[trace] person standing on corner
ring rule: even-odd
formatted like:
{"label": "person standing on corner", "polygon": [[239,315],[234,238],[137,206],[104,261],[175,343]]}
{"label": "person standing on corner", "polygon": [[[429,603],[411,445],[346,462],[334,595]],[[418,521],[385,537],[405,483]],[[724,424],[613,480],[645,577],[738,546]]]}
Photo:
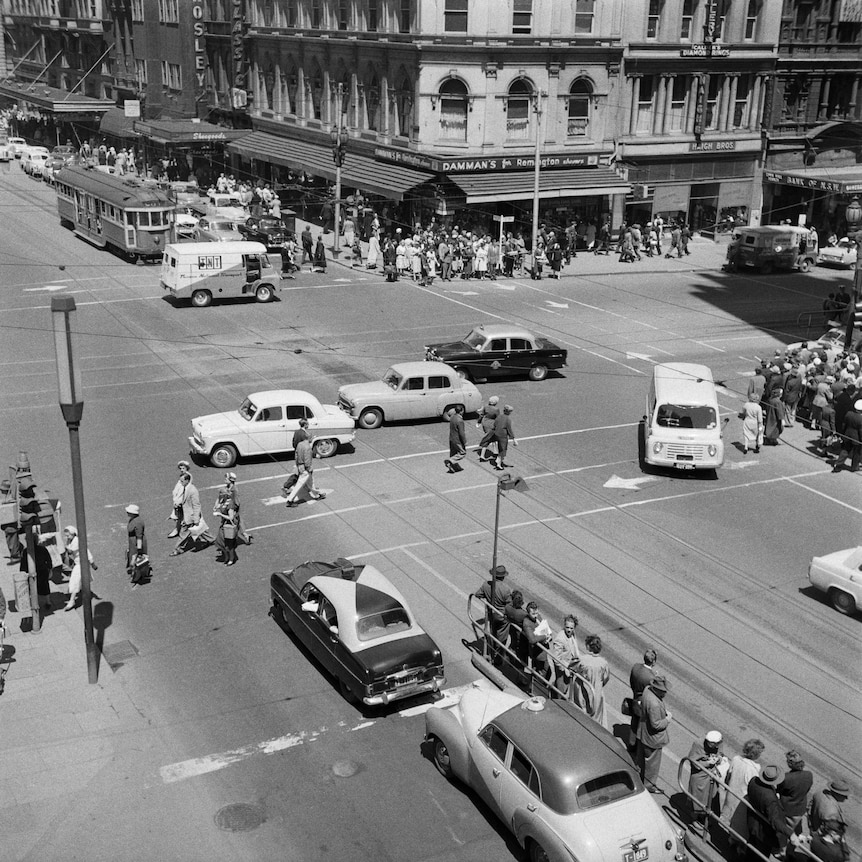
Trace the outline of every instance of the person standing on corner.
{"label": "person standing on corner", "polygon": [[314,255],[313,252],[313,237],[310,226],[306,225],[301,234],[302,256],[300,265],[306,264],[306,261],[313,262]]}
{"label": "person standing on corner", "polygon": [[313,262],[313,270],[317,272],[326,273],[327,264],[325,248],[323,243],[322,234],[318,238],[314,251]]}
{"label": "person standing on corner", "polygon": [[494,443],[495,437],[494,429],[496,420],[501,411],[498,396],[491,396],[488,400],[487,404],[479,409],[477,419],[477,428],[482,429],[483,435],[478,447],[479,461],[490,461],[494,459],[493,455],[489,454],[489,447]]}
{"label": "person standing on corner", "polygon": [[782,854],[791,832],[786,823],[777,792],[777,788],[784,780],[784,770],[773,763],[764,766],[759,774],[751,779],[748,786],[747,797],[750,807],[747,813],[747,821],[750,844],[766,856]]}
{"label": "person standing on corner", "polygon": [[664,701],[670,686],[664,676],[656,676],[644,691],[642,697],[642,713],[638,729],[638,745],[636,753],[636,761],[642,780],[650,792],[655,794],[662,793],[656,784],[659,774],[663,747],[669,743],[668,727],[672,719],[672,713],[664,706]]}
{"label": "person standing on corner", "polygon": [[201,531],[202,514],[199,491],[192,483],[192,477],[190,473],[184,473],[180,480],[183,486],[182,513],[179,529],[179,541],[169,556],[178,556],[196,546],[200,540],[207,545],[211,544],[214,540],[207,530],[205,522]]}
{"label": "person standing on corner", "polygon": [[490,645],[489,650],[492,660],[496,663],[502,656],[502,648],[508,644],[510,627],[509,623],[508,608],[511,603],[512,591],[504,582],[508,573],[505,566],[498,565],[489,569],[490,579],[482,583],[473,594],[485,603],[485,612],[488,623],[488,629],[497,642]]}
{"label": "person standing on corner", "polygon": [[688,788],[692,813],[692,831],[703,838],[709,822],[707,812],[714,813],[713,806],[717,797],[719,787],[715,782],[716,777],[723,781],[729,769],[729,759],[721,752],[722,734],[716,730],[708,731],[704,738],[693,742],[688,754],[691,769]]}
{"label": "person standing on corner", "polygon": [[657,660],[656,651],[651,647],[645,650],[642,663],[633,665],[631,669],[629,679],[632,692],[632,700],[631,733],[628,747],[631,754],[635,752],[637,745],[637,733],[642,711],[641,701],[643,692],[652,682],[656,675],[655,665]]}
{"label": "person standing on corner", "polygon": [[147,544],[144,521],[140,514],[140,509],[137,504],[131,503],[124,507],[129,519],[127,524],[128,546],[126,557],[126,570],[131,582],[135,586],[139,585],[149,573],[149,569],[147,557]]}
{"label": "person standing on corner", "polygon": [[[69,598],[67,603],[64,607],[64,611],[71,611],[76,607],[82,584],[82,576],[80,558],[80,549],[77,528],[70,526],[64,529],[64,538],[67,551],[73,563],[70,575],[69,586]],[[91,570],[97,570],[98,568],[88,547],[88,554]]]}
{"label": "person standing on corner", "polygon": [[449,458],[445,459],[444,463],[449,473],[462,472],[464,467],[459,463],[466,456],[466,433],[463,418],[464,406],[459,404],[454,406],[448,413],[449,433]]}
{"label": "person standing on corner", "polygon": [[501,470],[511,465],[505,464],[505,459],[508,449],[509,440],[511,440],[513,445],[517,447],[518,443],[513,432],[511,420],[511,415],[513,412],[513,407],[505,405],[502,413],[496,417],[494,427],[494,436],[497,443],[498,452],[496,462],[494,465],[495,469]]}

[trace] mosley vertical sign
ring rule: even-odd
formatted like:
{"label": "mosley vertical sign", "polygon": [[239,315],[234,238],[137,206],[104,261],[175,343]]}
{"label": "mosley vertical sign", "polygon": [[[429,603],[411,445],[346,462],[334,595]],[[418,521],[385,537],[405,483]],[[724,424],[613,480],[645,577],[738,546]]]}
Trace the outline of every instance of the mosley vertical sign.
{"label": "mosley vertical sign", "polygon": [[232,108],[244,108],[247,103],[247,83],[246,62],[244,46],[245,23],[244,12],[244,0],[232,0],[231,51],[233,66]]}
{"label": "mosley vertical sign", "polygon": [[195,0],[192,4],[193,34],[193,45],[195,76],[195,96],[196,100],[206,91],[206,74],[207,62],[205,42],[204,7],[202,0]]}

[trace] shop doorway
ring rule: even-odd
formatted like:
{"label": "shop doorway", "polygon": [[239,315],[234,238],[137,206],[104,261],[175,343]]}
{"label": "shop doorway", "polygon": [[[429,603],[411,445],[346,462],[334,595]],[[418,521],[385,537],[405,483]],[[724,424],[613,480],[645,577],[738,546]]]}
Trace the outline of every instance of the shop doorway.
{"label": "shop doorway", "polygon": [[692,184],[689,204],[688,221],[692,231],[697,231],[706,236],[713,236],[717,222],[719,187],[720,183],[705,183],[703,184]]}

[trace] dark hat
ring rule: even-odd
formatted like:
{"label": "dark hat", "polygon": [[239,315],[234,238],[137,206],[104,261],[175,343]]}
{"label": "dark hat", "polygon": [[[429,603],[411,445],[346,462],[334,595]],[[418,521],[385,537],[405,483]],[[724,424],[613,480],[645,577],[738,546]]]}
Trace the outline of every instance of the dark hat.
{"label": "dark hat", "polygon": [[20,490],[26,491],[35,488],[35,483],[31,477],[26,476],[18,480],[19,491]]}
{"label": "dark hat", "polygon": [[489,573],[497,579],[502,579],[506,577],[508,573],[506,567],[501,565],[489,569]]}
{"label": "dark hat", "polygon": [[650,688],[657,692],[668,692],[669,688],[669,684],[664,676],[656,676],[650,684]]}
{"label": "dark hat", "polygon": [[783,781],[785,774],[784,770],[776,764],[769,764],[762,768],[759,778],[761,782],[769,786],[776,787]]}
{"label": "dark hat", "polygon": [[831,782],[828,787],[829,791],[834,795],[849,796],[849,786],[845,781],[838,779]]}
{"label": "dark hat", "polygon": [[7,492],[11,490],[11,483],[9,479],[5,479],[0,482],[0,491]]}

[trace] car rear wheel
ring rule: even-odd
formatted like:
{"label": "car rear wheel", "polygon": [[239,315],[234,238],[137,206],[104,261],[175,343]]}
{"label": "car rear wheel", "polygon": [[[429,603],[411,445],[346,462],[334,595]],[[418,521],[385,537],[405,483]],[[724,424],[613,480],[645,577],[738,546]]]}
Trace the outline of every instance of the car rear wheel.
{"label": "car rear wheel", "polygon": [[215,467],[223,469],[232,467],[236,462],[238,453],[235,447],[231,444],[220,444],[212,450],[210,457],[210,463]]}
{"label": "car rear wheel", "polygon": [[284,609],[278,601],[274,601],[271,613],[276,622],[280,625],[286,628],[288,627],[287,621],[284,613]]}
{"label": "car rear wheel", "polygon": [[809,258],[805,258],[799,262],[799,270],[803,273],[807,273],[811,271],[812,267],[812,262]]}
{"label": "car rear wheel", "polygon": [[319,458],[328,458],[334,456],[338,448],[338,441],[330,438],[315,440],[313,447],[313,453]]}
{"label": "car rear wheel", "polygon": [[761,274],[766,275],[771,274],[774,270],[774,265],[772,261],[766,261],[761,264],[760,269]]}
{"label": "car rear wheel", "polygon": [[381,426],[383,422],[383,412],[378,408],[367,408],[361,412],[358,421],[359,427],[370,430],[375,429]]}
{"label": "car rear wheel", "polygon": [[342,696],[348,703],[358,703],[359,699],[348,685],[343,679],[339,678],[339,688]]}
{"label": "car rear wheel", "polygon": [[548,374],[548,368],[543,365],[534,365],[529,372],[529,379],[533,381],[540,381],[545,379]]}
{"label": "car rear wheel", "polygon": [[453,775],[451,764],[451,760],[448,749],[443,741],[435,737],[433,740],[433,762],[440,773],[447,779],[452,779]]}
{"label": "car rear wheel", "polygon": [[843,614],[848,615],[853,614],[856,609],[855,599],[849,594],[841,590],[833,588],[829,593],[830,602],[833,608]]}
{"label": "car rear wheel", "polygon": [[210,292],[205,290],[195,290],[192,294],[191,301],[193,306],[199,308],[208,307],[212,301],[212,296]]}
{"label": "car rear wheel", "polygon": [[530,862],[550,862],[550,858],[548,854],[540,844],[533,840],[531,840],[529,846],[529,854]]}
{"label": "car rear wheel", "polygon": [[257,289],[255,294],[257,302],[265,303],[271,301],[273,294],[272,288],[268,285],[260,285]]}
{"label": "car rear wheel", "polygon": [[465,368],[460,366],[456,366],[455,370],[459,377],[463,379],[469,380],[470,376],[468,372]]}

